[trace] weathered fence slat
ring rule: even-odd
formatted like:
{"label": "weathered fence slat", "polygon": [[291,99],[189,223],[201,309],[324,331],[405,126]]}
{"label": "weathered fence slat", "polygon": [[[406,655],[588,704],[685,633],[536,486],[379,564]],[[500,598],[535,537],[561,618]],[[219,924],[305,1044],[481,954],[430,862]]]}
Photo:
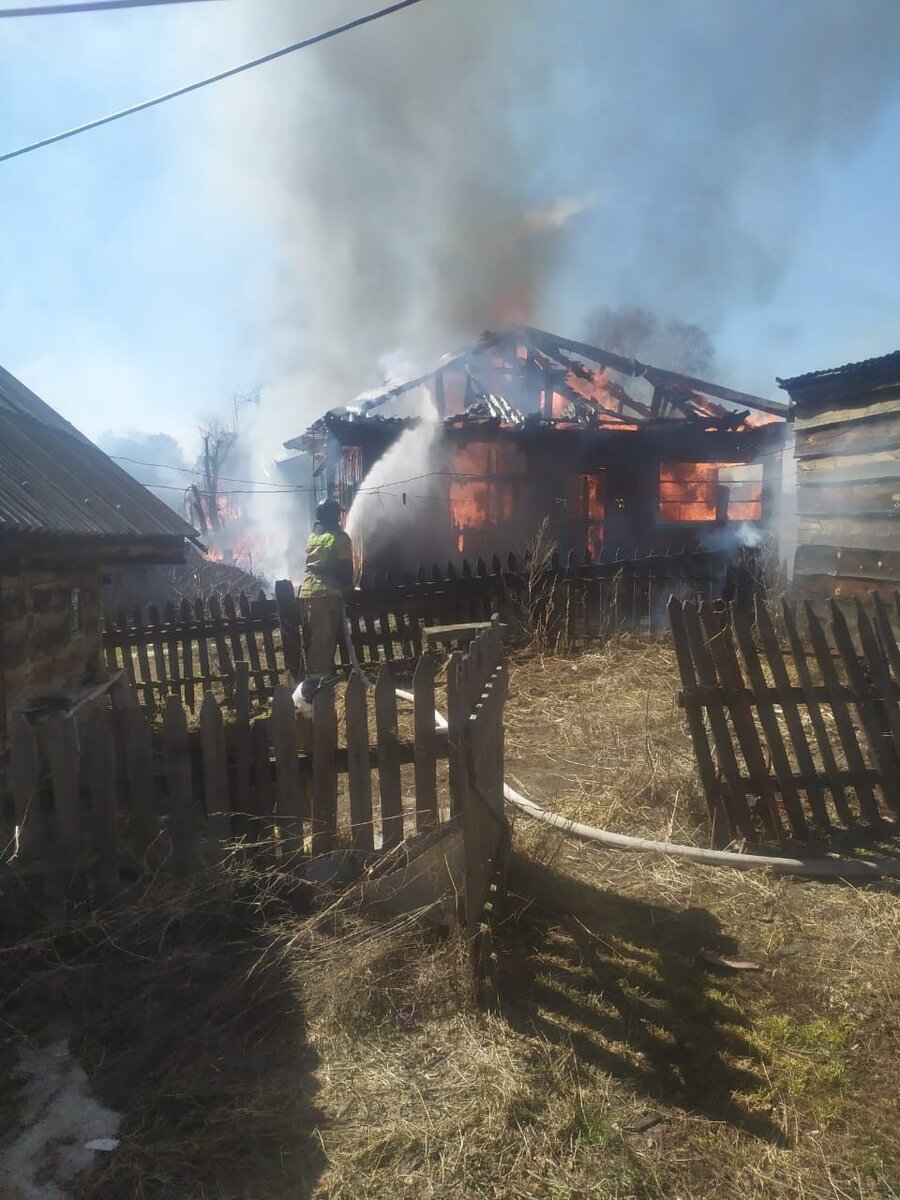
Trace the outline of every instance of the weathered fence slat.
{"label": "weathered fence slat", "polygon": [[173,687],[173,691],[180,693],[182,686],[182,678],[178,658],[178,643],[176,634],[177,616],[174,602],[170,600],[165,603],[166,641],[169,674]]}
{"label": "weathered fence slat", "polygon": [[165,704],[162,733],[168,794],[169,823],[173,868],[177,878],[185,878],[190,872],[196,858],[196,833],[192,802],[191,760],[185,711],[180,697],[170,695]]}
{"label": "weathered fence slat", "polygon": [[[890,751],[881,729],[875,703],[843,613],[836,602],[832,601],[830,606],[832,631],[835,642],[841,655],[848,680],[856,695],[856,706],[872,759],[884,780],[883,792],[899,796],[898,771],[892,760]],[[871,627],[863,613],[863,619],[869,639],[873,637]],[[865,652],[867,648],[862,624],[858,628]],[[877,810],[871,814],[867,814],[871,820],[878,820]],[[880,656],[876,646],[875,657],[880,663]]]}
{"label": "weathered fence slat", "polygon": [[243,622],[243,629],[255,688],[258,700],[262,700],[266,693],[264,676],[262,670],[256,634],[253,628],[252,615],[249,599],[243,591],[239,595],[239,607]]}
{"label": "weathered fence slat", "polygon": [[218,674],[223,677],[223,685],[226,703],[232,705],[234,696],[234,666],[228,648],[223,622],[220,598],[214,594],[209,599],[209,609],[214,631],[214,639],[218,664]]}
{"label": "weathered fence slat", "polygon": [[137,681],[135,672],[132,637],[127,616],[123,608],[118,608],[116,623],[122,651],[123,666],[127,679],[134,687]]}
{"label": "weathered fence slat", "polygon": [[148,618],[150,625],[151,640],[157,679],[160,685],[160,690],[163,697],[169,689],[169,683],[165,657],[165,652],[161,634],[162,628],[162,623],[158,607],[152,603],[148,608]]}
{"label": "weathered fence slat", "polygon": [[234,597],[230,594],[225,594],[223,604],[225,612],[233,661],[247,661],[247,655],[244,650],[241,643],[239,623]]}
{"label": "weathered fence slat", "polygon": [[874,793],[866,775],[866,765],[855,732],[847,703],[843,698],[839,679],[832,660],[831,653],[824,631],[808,599],[804,605],[810,640],[815,654],[818,667],[829,695],[829,701],[849,769],[856,778],[854,788],[864,816],[871,821],[878,821],[878,808]]}
{"label": "weathered fence slat", "polygon": [[681,602],[673,597],[667,604],[676,657],[684,689],[684,706],[709,815],[711,843],[714,847],[724,847],[730,839],[728,815],[719,785],[701,705],[696,698],[697,678],[683,616]]}
{"label": "weathered fence slat", "polygon": [[803,646],[793,613],[787,601],[782,600],[782,615],[795,668],[805,696],[805,703],[815,735],[817,744],[835,809],[841,822],[846,826],[850,825],[853,819],[824,718],[816,694],[805,650]]}
{"label": "weathered fence slat", "polygon": [[142,612],[140,606],[136,605],[132,609],[133,639],[137,655],[141,682],[145,685],[142,689],[144,703],[152,716],[156,707],[150,667],[147,642]]}
{"label": "weathered fence slat", "polygon": [[319,688],[313,702],[313,720],[312,729],[313,751],[312,767],[313,771],[312,826],[311,845],[313,856],[330,853],[334,847],[337,823],[337,775],[335,757],[337,742],[337,724],[334,691],[331,687]]}
{"label": "weathered fence slat", "polygon": [[389,850],[403,841],[403,815],[397,708],[392,669],[386,664],[380,668],[375,689],[375,712],[378,749],[378,773],[383,847]]}
{"label": "weathered fence slat", "polygon": [[274,593],[277,613],[281,634],[283,660],[285,669],[294,683],[298,682],[304,670],[304,663],[300,623],[299,603],[291,580],[279,580],[275,582]]}
{"label": "weathered fence slat", "polygon": [[116,786],[116,762],[114,738],[109,709],[103,704],[95,704],[79,728],[78,733],[81,748],[83,777],[90,795],[91,815],[90,820],[95,896],[101,906],[108,904],[116,894],[119,885],[117,853]]}
{"label": "weathered fence slat", "polygon": [[[795,837],[804,838],[808,836],[809,830],[803,811],[787,749],[773,704],[769,698],[767,682],[754,641],[749,616],[742,610],[732,605],[731,621],[742,655],[750,687],[754,693],[756,708],[765,736],[773,767],[780,786],[782,800],[786,809],[792,832]],[[767,775],[765,756],[757,738],[761,769]],[[771,803],[777,814],[777,803],[773,795]],[[752,710],[748,702],[747,708],[752,723]]]}
{"label": "weathered fence slat", "polygon": [[[749,839],[754,840],[756,835],[747,797],[747,786],[741,775],[733,748],[731,735],[725,715],[724,704],[720,701],[713,701],[707,707],[708,718],[714,735],[719,766],[725,777],[728,798],[727,805],[733,826]],[[706,687],[715,689],[718,683],[714,663],[706,642],[696,605],[689,601],[683,605],[684,624],[700,683]]]}
{"label": "weathered fence slat", "polygon": [[290,689],[283,684],[276,688],[273,698],[270,731],[275,763],[276,811],[283,855],[292,867],[297,866],[303,851],[303,830],[296,714]]}
{"label": "weathered fence slat", "polygon": [[211,691],[206,690],[200,712],[200,735],[203,764],[204,796],[211,837],[222,846],[230,839],[232,833],[231,826],[226,739],[222,712]]}
{"label": "weathered fence slat", "polygon": [[158,811],[154,791],[153,755],[150,728],[134,689],[124,684],[111,691],[113,707],[120,729],[129,791],[129,823],[132,847],[138,860],[142,861],[159,837]]}
{"label": "weathered fence slat", "polygon": [[273,635],[273,622],[267,618],[267,599],[264,592],[260,590],[255,605],[251,604],[251,612],[256,608],[261,626],[263,645],[266,661],[266,670],[269,677],[269,686],[273,689],[279,685],[279,669],[277,660]]}
{"label": "weathered fence slat", "polygon": [[245,660],[235,661],[235,720],[233,728],[235,759],[235,791],[231,813],[236,814],[235,831],[239,836],[247,837],[251,831],[251,816],[253,809],[253,800],[251,789],[250,701],[249,692],[249,667]]}
{"label": "weathered fence slat", "polygon": [[[735,650],[731,627],[726,612],[716,612],[712,605],[706,603],[700,606],[700,616],[721,682],[727,688],[734,690],[729,706],[731,718],[748,771],[751,786],[762,802],[755,809],[774,838],[784,841],[785,833],[758,732],[753,717],[753,709],[745,690],[743,677]],[[802,813],[798,813],[798,823],[805,829]]]}
{"label": "weathered fence slat", "polygon": [[345,694],[345,718],[351,833],[354,849],[364,852],[371,852],[374,847],[371,774],[369,746],[369,734],[366,684],[358,673],[354,672],[349,680]]}
{"label": "weathered fence slat", "polygon": [[813,816],[822,829],[828,829],[831,824],[811,750],[803,725],[798,704],[794,698],[784,660],[766,604],[757,596],[755,607],[756,627],[760,637],[797,760],[800,773]]}
{"label": "weathered fence slat", "polygon": [[[889,613],[880,595],[876,592],[874,596],[874,608],[876,628],[893,675],[894,682],[900,687],[900,647],[891,624]],[[900,600],[900,593],[898,593],[898,600]]]}
{"label": "weathered fence slat", "polygon": [[435,742],[435,691],[434,668],[430,658],[420,657],[413,678],[414,734],[416,817],[416,826],[418,831],[436,827],[439,821],[437,785],[437,758]]}
{"label": "weathered fence slat", "polygon": [[273,816],[275,802],[270,755],[269,723],[267,718],[257,718],[251,725],[251,747],[254,800],[253,806],[254,820],[252,840],[265,844],[269,854],[274,850],[273,841],[274,837]]}
{"label": "weathered fence slat", "polygon": [[184,692],[184,701],[193,713],[195,706],[193,647],[194,643],[191,634],[191,624],[192,616],[189,602],[186,598],[181,601],[180,616],[182,627],[181,645],[182,649],[182,673]]}
{"label": "weathered fence slat", "polygon": [[209,650],[209,642],[203,631],[206,625],[206,616],[203,598],[197,596],[193,608],[193,613],[199,632],[197,640],[199,665],[203,689],[209,688],[211,681],[211,664]]}
{"label": "weathered fence slat", "polygon": [[38,855],[46,842],[48,832],[38,797],[38,746],[29,721],[20,711],[13,711],[8,722],[9,753],[8,782],[12,795],[16,825],[19,831],[18,856],[23,863]]}

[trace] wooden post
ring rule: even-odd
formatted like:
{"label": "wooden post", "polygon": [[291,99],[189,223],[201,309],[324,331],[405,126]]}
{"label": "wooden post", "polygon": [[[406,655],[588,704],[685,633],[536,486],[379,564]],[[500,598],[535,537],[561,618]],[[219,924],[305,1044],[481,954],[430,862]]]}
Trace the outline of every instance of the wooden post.
{"label": "wooden post", "polygon": [[163,741],[165,760],[165,770],[168,787],[169,821],[174,872],[177,878],[186,878],[194,864],[196,851],[196,832],[192,799],[191,759],[184,706],[178,696],[169,696],[166,701],[163,720]]}

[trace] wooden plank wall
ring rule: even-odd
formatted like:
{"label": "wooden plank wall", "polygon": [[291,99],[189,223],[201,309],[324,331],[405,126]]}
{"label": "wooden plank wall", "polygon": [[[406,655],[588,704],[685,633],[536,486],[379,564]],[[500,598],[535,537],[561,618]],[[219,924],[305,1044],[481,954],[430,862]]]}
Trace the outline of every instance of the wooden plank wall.
{"label": "wooden plank wall", "polygon": [[[838,602],[831,600],[827,622],[821,620],[808,599],[803,610],[804,635],[792,607],[783,600],[779,616],[786,643],[778,641],[772,614],[763,602],[756,605],[755,620],[739,608],[671,600],[668,607],[682,685],[679,701],[684,707],[710,815],[713,843],[721,846],[739,836],[752,843],[801,841],[839,829],[895,829],[900,813],[900,652],[886,602],[875,597],[871,612],[857,601],[850,624]],[[893,595],[890,608],[900,620],[900,594]]]}
{"label": "wooden plank wall", "polygon": [[[388,662],[410,673],[423,652],[423,627],[489,620],[495,611],[513,625],[525,621],[573,646],[622,629],[665,631],[665,600],[670,596],[711,599],[726,571],[721,556],[700,552],[578,561],[571,555],[564,565],[556,556],[540,566],[509,553],[505,561],[477,562],[418,571],[414,578],[363,577],[347,606],[353,644],[359,663],[373,665]],[[166,605],[162,613],[154,606],[105,616],[103,645],[109,670],[123,669],[151,715],[161,715],[167,695],[179,694],[192,712],[197,712],[208,688],[229,708],[237,703],[236,662],[247,662],[250,707],[265,707],[280,683],[295,683],[304,673],[303,607],[291,582],[276,582],[274,597],[200,597]],[[344,666],[349,660],[343,641],[338,649]]]}
{"label": "wooden plank wall", "polygon": [[853,372],[832,382],[812,382],[795,394],[795,454],[797,461],[797,514],[798,532],[794,571],[794,591],[799,598],[810,599],[821,614],[831,599],[843,603],[860,599],[868,604],[873,590],[900,587],[900,381],[853,392]]}

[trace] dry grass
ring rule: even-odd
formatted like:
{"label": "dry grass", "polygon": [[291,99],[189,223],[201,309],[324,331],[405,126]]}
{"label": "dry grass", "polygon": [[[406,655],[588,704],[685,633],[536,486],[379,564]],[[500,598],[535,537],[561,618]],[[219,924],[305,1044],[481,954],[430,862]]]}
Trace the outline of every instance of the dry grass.
{"label": "dry grass", "polygon": [[[340,907],[313,917],[271,879],[240,871],[197,888],[189,901],[162,894],[149,907],[33,952],[20,981],[35,1025],[43,1011],[33,1000],[63,996],[84,1030],[80,1050],[104,1094],[127,1107],[124,1147],[84,1187],[83,1196],[248,1200],[454,1197],[638,1200],[896,1200],[900,1195],[896,1100],[900,1055],[896,1015],[900,992],[900,907],[897,889],[887,884],[858,889],[722,871],[579,845],[523,818],[517,823],[508,899],[496,929],[500,1011],[483,1017],[469,1003],[464,948],[456,935],[409,919],[377,926]],[[624,638],[580,659],[520,659],[513,664],[509,722],[509,768],[533,798],[593,824],[702,842],[706,816],[675,697],[676,673],[666,644]],[[717,970],[703,952],[757,963],[753,971]]]}
{"label": "dry grass", "polygon": [[572,658],[552,655],[516,658],[511,665],[510,697],[507,709],[507,773],[537,803],[571,817],[622,832],[655,837],[674,837],[689,842],[703,839],[709,817],[696,776],[690,739],[677,703],[678,677],[670,641],[630,635],[609,641],[602,650]]}

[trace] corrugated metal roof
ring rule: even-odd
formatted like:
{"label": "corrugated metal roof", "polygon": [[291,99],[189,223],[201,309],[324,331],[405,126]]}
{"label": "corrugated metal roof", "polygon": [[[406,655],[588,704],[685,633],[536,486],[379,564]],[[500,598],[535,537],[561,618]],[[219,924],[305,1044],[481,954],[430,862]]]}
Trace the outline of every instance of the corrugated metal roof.
{"label": "corrugated metal roof", "polygon": [[778,386],[789,391],[814,381],[835,379],[856,374],[888,375],[896,372],[900,378],[900,349],[885,355],[845,364],[837,367],[823,369],[788,378],[777,378]]}
{"label": "corrugated metal roof", "polygon": [[0,532],[98,537],[140,541],[146,539],[198,537],[197,533],[152,493],[133,478],[12,375],[0,368]]}

